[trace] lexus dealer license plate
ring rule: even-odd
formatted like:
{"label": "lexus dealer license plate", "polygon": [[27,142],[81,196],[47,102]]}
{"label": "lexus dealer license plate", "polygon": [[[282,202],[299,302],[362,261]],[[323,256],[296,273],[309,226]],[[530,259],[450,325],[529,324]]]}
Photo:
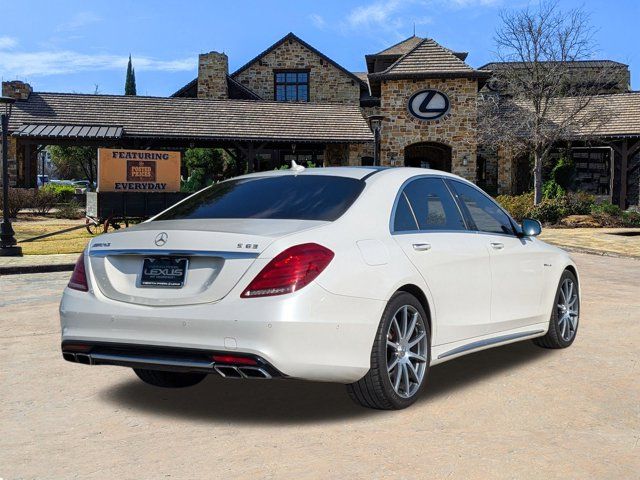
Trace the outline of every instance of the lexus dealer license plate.
{"label": "lexus dealer license plate", "polygon": [[140,285],[146,287],[175,288],[181,288],[184,284],[188,263],[188,258],[166,257],[150,257],[144,259]]}

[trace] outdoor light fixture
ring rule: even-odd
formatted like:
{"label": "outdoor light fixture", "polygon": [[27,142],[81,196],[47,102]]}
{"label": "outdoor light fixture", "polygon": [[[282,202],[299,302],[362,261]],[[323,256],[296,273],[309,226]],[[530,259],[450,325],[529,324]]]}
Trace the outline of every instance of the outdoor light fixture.
{"label": "outdoor light fixture", "polygon": [[9,182],[8,159],[8,137],[9,119],[15,98],[0,96],[0,116],[2,143],[2,181],[3,219],[0,225],[0,256],[18,256],[22,255],[21,247],[17,246],[14,232],[9,217]]}
{"label": "outdoor light fixture", "polygon": [[468,155],[464,155],[462,161],[462,165],[464,166],[468,166],[469,161],[468,159]]}
{"label": "outdoor light fixture", "polygon": [[380,140],[380,134],[382,127],[382,123],[385,117],[381,115],[372,115],[368,117],[371,128],[374,134],[374,157],[373,166],[379,166],[380,162],[379,160]]}

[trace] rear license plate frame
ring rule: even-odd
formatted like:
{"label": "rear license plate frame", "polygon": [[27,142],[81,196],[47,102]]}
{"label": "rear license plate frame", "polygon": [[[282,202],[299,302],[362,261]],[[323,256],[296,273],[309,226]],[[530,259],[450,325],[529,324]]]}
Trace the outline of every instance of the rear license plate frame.
{"label": "rear license plate frame", "polygon": [[[190,258],[186,257],[158,256],[151,256],[143,259],[139,285],[144,288],[156,288],[179,289],[184,287]],[[160,271],[155,272],[151,271],[152,267]],[[175,269],[181,269],[181,273],[177,273]]]}

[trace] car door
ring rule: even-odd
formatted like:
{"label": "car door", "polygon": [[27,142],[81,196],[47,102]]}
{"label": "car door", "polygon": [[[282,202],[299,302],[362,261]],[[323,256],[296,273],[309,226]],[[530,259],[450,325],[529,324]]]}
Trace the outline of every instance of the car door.
{"label": "car door", "polygon": [[543,260],[540,249],[531,238],[520,237],[516,234],[514,223],[498,204],[482,191],[469,184],[453,180],[447,180],[469,221],[489,250],[491,262],[492,281],[491,318],[497,329],[503,331],[526,326],[538,322],[542,311],[540,301],[543,278]]}
{"label": "car door", "polygon": [[491,278],[489,254],[485,243],[474,233],[468,230],[461,212],[443,179],[439,177],[423,176],[411,180],[402,188],[397,198],[391,225],[393,237],[426,281],[435,303],[432,307],[435,313],[436,330],[432,344],[437,345],[458,341],[489,333],[491,328],[490,310],[491,292]]}

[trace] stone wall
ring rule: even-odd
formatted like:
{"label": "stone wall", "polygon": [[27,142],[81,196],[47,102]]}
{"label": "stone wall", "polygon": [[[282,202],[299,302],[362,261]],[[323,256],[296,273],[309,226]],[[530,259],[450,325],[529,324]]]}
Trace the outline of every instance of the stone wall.
{"label": "stone wall", "polygon": [[[380,156],[382,165],[400,166],[404,165],[404,149],[409,145],[420,142],[436,142],[448,145],[452,150],[452,173],[459,175],[472,181],[476,181],[477,119],[477,81],[473,79],[455,78],[454,79],[388,80],[382,83],[382,89],[380,113],[385,117],[381,134],[381,149]],[[450,110],[445,116],[437,120],[425,121],[415,118],[408,112],[407,103],[413,93],[427,88],[436,89],[446,94],[450,101]]]}
{"label": "stone wall", "polygon": [[321,103],[332,103],[359,104],[360,86],[353,78],[299,43],[290,39],[256,61],[233,78],[266,100],[274,100],[274,70],[285,69],[309,69],[309,96],[310,102]]}
{"label": "stone wall", "polygon": [[[8,144],[8,159],[9,181],[9,186],[15,187],[17,183],[17,178],[16,147],[17,142],[15,138],[9,137]],[[0,144],[0,173],[2,166],[2,158],[1,154],[2,149]],[[0,186],[3,182],[2,177],[0,174]]]}
{"label": "stone wall", "polygon": [[26,100],[32,92],[32,87],[27,83],[20,81],[16,80],[14,81],[6,81],[2,82],[2,96],[15,98],[17,100]]}
{"label": "stone wall", "polygon": [[228,98],[228,85],[227,81],[228,69],[228,58],[226,54],[213,51],[206,54],[199,54],[197,94],[198,98],[216,99],[222,100]]}

